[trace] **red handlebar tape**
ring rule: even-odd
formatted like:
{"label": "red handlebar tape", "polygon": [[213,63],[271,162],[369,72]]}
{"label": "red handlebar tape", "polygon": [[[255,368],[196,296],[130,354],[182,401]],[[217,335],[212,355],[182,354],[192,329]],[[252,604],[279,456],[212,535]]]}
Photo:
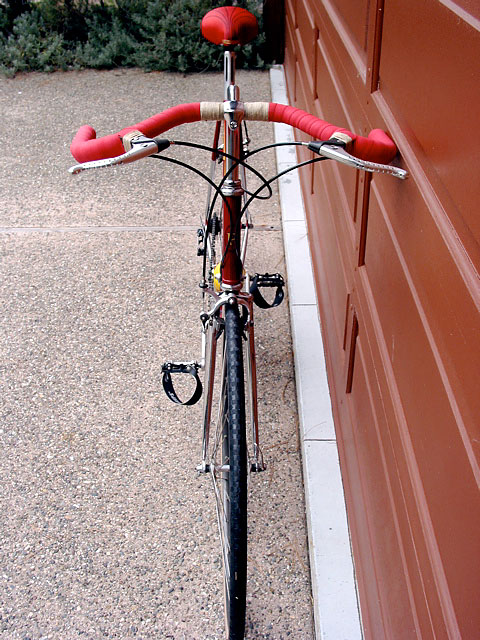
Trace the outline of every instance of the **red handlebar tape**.
{"label": "red handlebar tape", "polygon": [[394,143],[383,130],[375,129],[370,132],[367,138],[355,134],[346,129],[333,125],[297,108],[280,104],[270,103],[268,121],[284,123],[299,129],[317,140],[327,140],[338,132],[348,135],[353,141],[351,154],[361,159],[384,164],[388,164],[396,155],[397,149]]}
{"label": "red handlebar tape", "polygon": [[200,120],[200,102],[177,105],[135,125],[126,128],[115,134],[109,135],[96,139],[96,132],[92,127],[85,125],[80,128],[71,143],[70,150],[75,159],[80,163],[118,156],[126,152],[122,143],[122,137],[132,130],[138,130],[148,137],[154,137],[176,126],[183,124]]}
{"label": "red handlebar tape", "polygon": [[[200,102],[177,105],[135,125],[126,128],[115,134],[109,135],[96,139],[96,131],[88,125],[81,127],[73,139],[70,149],[73,156],[79,163],[118,156],[124,153],[122,138],[129,131],[138,130],[148,137],[155,137],[172,128],[181,124],[201,120]],[[274,122],[280,122],[296,127],[317,140],[328,140],[334,133],[339,132],[346,134],[353,140],[351,153],[356,157],[369,161],[387,164],[393,159],[397,151],[395,144],[384,131],[377,129],[372,130],[367,137],[358,136],[346,129],[332,125],[306,112],[296,108],[280,104],[270,103],[268,111],[268,120]]]}

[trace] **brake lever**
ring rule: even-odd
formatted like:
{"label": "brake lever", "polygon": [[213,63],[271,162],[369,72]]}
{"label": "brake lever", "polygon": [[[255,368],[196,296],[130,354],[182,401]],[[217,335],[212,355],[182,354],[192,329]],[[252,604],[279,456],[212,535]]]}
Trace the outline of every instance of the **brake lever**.
{"label": "brake lever", "polygon": [[165,149],[170,145],[170,141],[163,139],[151,139],[144,136],[138,136],[131,142],[131,148],[125,153],[116,157],[82,163],[75,165],[68,169],[69,173],[73,174],[77,174],[85,170],[112,166],[130,163],[145,157],[149,156]]}
{"label": "brake lever", "polygon": [[357,169],[369,172],[376,172],[391,175],[400,179],[406,179],[408,175],[407,171],[398,167],[376,163],[360,159],[350,154],[339,144],[338,145],[332,140],[324,142],[312,142],[307,145],[309,149],[326,158],[332,159]]}

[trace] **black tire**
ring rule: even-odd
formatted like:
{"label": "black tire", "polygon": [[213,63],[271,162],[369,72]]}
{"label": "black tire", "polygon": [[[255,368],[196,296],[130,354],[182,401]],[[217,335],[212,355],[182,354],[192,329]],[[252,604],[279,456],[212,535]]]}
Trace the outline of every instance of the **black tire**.
{"label": "black tire", "polygon": [[247,572],[247,463],[245,417],[245,405],[242,324],[237,306],[227,305],[225,312],[225,357],[224,380],[221,407],[222,466],[228,465],[228,471],[222,471],[220,492],[223,503],[222,508],[224,516],[222,522],[224,529],[221,535],[223,544],[225,612],[227,635],[228,640],[243,640],[245,627],[246,588]]}

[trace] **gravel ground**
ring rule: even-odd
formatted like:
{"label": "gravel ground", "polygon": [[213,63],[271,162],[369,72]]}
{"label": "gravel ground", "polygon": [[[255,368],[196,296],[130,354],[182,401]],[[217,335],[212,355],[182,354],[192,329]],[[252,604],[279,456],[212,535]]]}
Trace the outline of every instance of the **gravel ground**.
{"label": "gravel ground", "polygon": [[[29,74],[0,81],[1,123],[0,181],[3,205],[0,214],[0,417],[0,637],[11,640],[136,639],[213,640],[223,638],[221,571],[212,493],[208,480],[195,474],[200,455],[200,408],[176,408],[160,390],[160,368],[163,360],[199,358],[200,265],[196,253],[197,210],[184,205],[203,201],[203,187],[195,177],[185,185],[183,169],[149,160],[122,168],[70,176],[66,170],[73,162],[67,147],[80,124],[91,124],[103,136],[179,102],[216,99],[223,94],[221,75],[187,76],[129,71]],[[288,309],[286,303],[276,310],[257,312],[261,432],[268,471],[251,479],[247,638],[313,640],[311,596]],[[284,270],[278,199],[258,204],[254,220],[258,227],[251,243],[251,272]],[[238,73],[243,99],[269,99],[268,73]],[[175,131],[175,138],[210,142],[210,125],[199,123]],[[258,144],[272,140],[271,126],[251,124],[250,131]],[[175,156],[205,166],[192,152],[176,149]],[[272,156],[257,166],[272,175],[275,169]]]}

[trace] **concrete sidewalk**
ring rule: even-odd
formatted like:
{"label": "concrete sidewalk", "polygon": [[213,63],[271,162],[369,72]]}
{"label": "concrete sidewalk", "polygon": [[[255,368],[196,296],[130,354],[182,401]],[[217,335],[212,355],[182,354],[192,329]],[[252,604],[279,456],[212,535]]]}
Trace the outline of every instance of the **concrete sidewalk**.
{"label": "concrete sidewalk", "polygon": [[[180,168],[150,160],[125,168],[69,176],[69,141],[81,124],[92,124],[101,136],[138,121],[176,103],[216,99],[222,94],[221,75],[177,76],[129,71],[33,74],[0,80],[1,136],[0,289],[0,416],[0,512],[2,517],[0,551],[0,637],[10,640],[89,638],[212,640],[224,637],[219,553],[211,487],[194,473],[200,454],[200,410],[174,407],[160,389],[160,366],[165,359],[191,359],[199,356],[199,260],[196,255],[196,225],[205,187]],[[257,312],[261,432],[268,471],[254,478],[251,492],[247,638],[311,640],[314,636],[306,523],[289,312],[286,304],[270,312]],[[252,272],[284,270],[280,207],[276,198],[258,204],[249,255]],[[268,73],[237,74],[244,100],[270,100]],[[210,125],[201,122],[175,131],[175,138],[210,142]],[[252,123],[249,130],[257,145],[272,141],[272,126]],[[275,172],[274,156],[266,154],[257,167],[270,176]],[[176,148],[175,155],[187,162],[198,162],[189,152]]]}
{"label": "concrete sidewalk", "polygon": [[[361,640],[362,630],[348,527],[346,509],[330,397],[310,253],[305,211],[297,172],[287,173],[279,182],[284,241],[290,297],[290,307],[303,464],[315,624],[317,640]],[[285,81],[282,66],[271,69],[272,101],[288,105]],[[295,164],[297,159],[294,147],[283,146],[277,148],[277,164],[280,171]],[[275,123],[275,141],[289,142],[294,140],[293,128]]]}

